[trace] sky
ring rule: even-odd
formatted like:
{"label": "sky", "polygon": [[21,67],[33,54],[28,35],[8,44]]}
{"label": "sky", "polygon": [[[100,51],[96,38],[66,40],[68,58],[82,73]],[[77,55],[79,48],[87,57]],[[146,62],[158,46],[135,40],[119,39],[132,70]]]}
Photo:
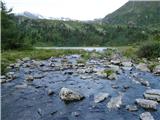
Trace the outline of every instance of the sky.
{"label": "sky", "polygon": [[42,16],[58,18],[62,17],[74,19],[79,20],[92,20],[98,18],[102,18],[108,14],[111,13],[120,7],[128,1],[129,0],[1,0],[5,2],[7,7],[9,8],[13,8],[13,12],[16,13],[21,13],[25,11],[42,15]]}

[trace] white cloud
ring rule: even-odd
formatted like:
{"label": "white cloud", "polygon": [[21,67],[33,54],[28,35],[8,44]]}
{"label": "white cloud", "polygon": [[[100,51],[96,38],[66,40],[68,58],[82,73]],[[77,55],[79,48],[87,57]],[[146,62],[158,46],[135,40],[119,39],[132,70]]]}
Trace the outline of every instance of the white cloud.
{"label": "white cloud", "polygon": [[15,13],[19,13],[25,11],[27,11],[40,14],[44,16],[53,17],[68,17],[73,19],[84,20],[91,20],[97,18],[101,18],[117,9],[129,0],[4,0],[7,4],[8,7],[12,7]]}

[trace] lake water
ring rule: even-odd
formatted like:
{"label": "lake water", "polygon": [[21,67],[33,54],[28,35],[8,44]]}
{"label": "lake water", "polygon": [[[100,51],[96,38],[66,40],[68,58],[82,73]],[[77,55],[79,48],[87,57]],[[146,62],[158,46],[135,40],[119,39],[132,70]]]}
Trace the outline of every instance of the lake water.
{"label": "lake water", "polygon": [[36,47],[36,49],[67,49],[65,50],[72,49],[76,50],[75,49],[77,50],[82,50],[80,49],[88,51],[93,51],[94,50],[99,52],[103,51],[107,49],[115,49],[111,47]]}

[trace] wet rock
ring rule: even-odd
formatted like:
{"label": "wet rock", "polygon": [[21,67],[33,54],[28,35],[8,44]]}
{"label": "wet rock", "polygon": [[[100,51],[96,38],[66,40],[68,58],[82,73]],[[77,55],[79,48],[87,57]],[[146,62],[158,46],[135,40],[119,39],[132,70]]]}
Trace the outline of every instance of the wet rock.
{"label": "wet rock", "polygon": [[115,72],[121,74],[122,72],[122,71],[119,66],[115,65],[108,65],[109,68]]}
{"label": "wet rock", "polygon": [[140,84],[148,87],[150,84],[148,81],[141,78],[135,78],[137,79],[133,79],[136,81],[140,83]]}
{"label": "wet rock", "polygon": [[73,73],[73,71],[66,71],[64,74],[72,75]]}
{"label": "wet rock", "polygon": [[35,79],[41,79],[42,78],[46,76],[43,74],[36,74],[32,77]]}
{"label": "wet rock", "polygon": [[108,79],[112,80],[116,80],[118,78],[116,73],[113,73],[107,77]]}
{"label": "wet rock", "polygon": [[77,67],[85,67],[85,64],[81,63],[77,64]]}
{"label": "wet rock", "polygon": [[54,94],[54,92],[51,88],[50,90],[49,88],[48,93],[49,96]]}
{"label": "wet rock", "polygon": [[130,86],[128,85],[124,85],[123,88],[125,89],[129,89]]}
{"label": "wet rock", "polygon": [[118,59],[114,60],[111,60],[110,62],[115,65],[120,65],[121,61]]}
{"label": "wet rock", "polygon": [[6,76],[2,75],[1,77],[0,75],[0,83],[5,83],[6,81]]}
{"label": "wet rock", "polygon": [[117,85],[113,84],[110,86],[114,89],[118,89],[120,87]]}
{"label": "wet rock", "polygon": [[156,101],[143,99],[136,99],[136,103],[142,107],[146,109],[150,109],[157,110],[157,107],[158,103]]}
{"label": "wet rock", "polygon": [[15,88],[19,89],[23,89],[27,88],[27,84],[23,84],[21,85],[16,85]]}
{"label": "wet rock", "polygon": [[100,93],[96,95],[95,94],[94,101],[96,103],[98,103],[103,101],[109,97],[109,93]]}
{"label": "wet rock", "polygon": [[160,75],[160,65],[158,65],[154,68],[153,73],[156,75]]}
{"label": "wet rock", "polygon": [[131,71],[133,68],[131,67],[122,67],[123,70]]}
{"label": "wet rock", "polygon": [[91,76],[87,76],[81,75],[80,78],[86,80],[84,79],[89,79],[93,77]]}
{"label": "wet rock", "polygon": [[128,105],[127,104],[126,109],[131,112],[138,111],[138,110],[137,106],[133,105]]}
{"label": "wet rock", "polygon": [[69,101],[82,100],[84,97],[85,96],[80,93],[76,91],[72,90],[68,88],[63,88],[65,87],[61,88],[59,95],[61,99],[65,101]]}
{"label": "wet rock", "polygon": [[140,119],[143,120],[154,120],[154,119],[150,112],[145,112],[141,114],[140,115]]}
{"label": "wet rock", "polygon": [[108,102],[107,106],[109,109],[113,109],[120,108],[120,107],[122,104],[122,100],[123,94],[120,94],[119,96],[111,98],[112,99]]}
{"label": "wet rock", "polygon": [[133,63],[129,61],[127,62],[122,62],[121,65],[125,67],[132,67]]}
{"label": "wet rock", "polygon": [[6,75],[9,80],[14,80],[16,77],[15,73],[13,72],[8,72]]}
{"label": "wet rock", "polygon": [[33,81],[34,79],[35,78],[31,75],[27,75],[29,76],[26,76],[26,80],[29,81]]}
{"label": "wet rock", "polygon": [[15,64],[10,64],[9,67],[14,68]]}
{"label": "wet rock", "polygon": [[147,90],[144,94],[144,96],[146,99],[153,100],[160,102],[160,90],[158,89],[149,89],[151,90]]}
{"label": "wet rock", "polygon": [[37,111],[37,112],[41,117],[42,115],[42,109],[39,108]]}
{"label": "wet rock", "polygon": [[93,73],[94,72],[93,68],[87,68],[85,71],[85,73]]}
{"label": "wet rock", "polygon": [[143,63],[139,63],[136,67],[136,69],[140,69],[138,70],[145,72],[150,72],[150,70],[147,65],[148,64]]}

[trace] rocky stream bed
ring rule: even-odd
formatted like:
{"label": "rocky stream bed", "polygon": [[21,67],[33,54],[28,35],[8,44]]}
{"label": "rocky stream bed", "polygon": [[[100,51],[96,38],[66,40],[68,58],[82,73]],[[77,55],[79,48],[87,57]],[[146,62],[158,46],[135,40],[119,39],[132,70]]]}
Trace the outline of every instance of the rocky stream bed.
{"label": "rocky stream bed", "polygon": [[160,65],[155,67],[152,73],[145,63],[136,64],[131,60],[119,58],[107,59],[108,58],[100,59],[93,58],[83,62],[83,61],[80,55],[71,55],[68,56],[57,58],[52,57],[46,60],[40,61],[32,60],[29,58],[25,58],[22,60],[18,60],[17,63],[10,65],[10,71],[5,76],[1,76],[1,82],[2,116],[2,120],[140,120],[160,120]]}

